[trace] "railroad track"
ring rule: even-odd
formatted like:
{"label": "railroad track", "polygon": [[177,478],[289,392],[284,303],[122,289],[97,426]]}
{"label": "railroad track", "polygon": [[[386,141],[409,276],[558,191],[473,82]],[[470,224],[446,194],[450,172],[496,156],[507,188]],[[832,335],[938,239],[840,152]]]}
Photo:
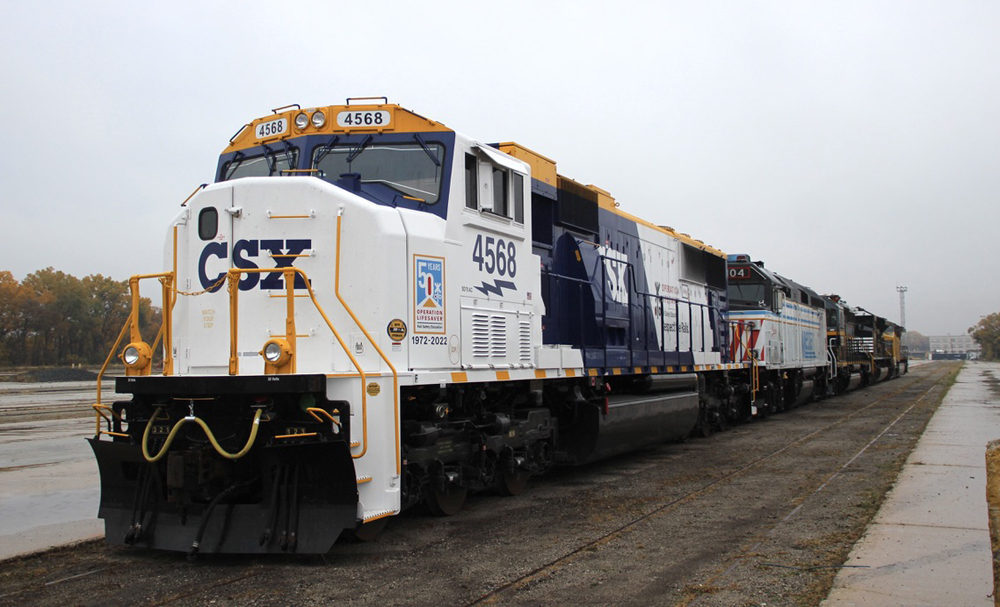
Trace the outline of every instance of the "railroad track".
{"label": "railroad track", "polygon": [[[0,423],[9,423],[15,421],[29,421],[35,419],[46,420],[93,415],[92,405],[95,401],[95,384],[91,382],[71,382],[65,383],[18,385],[0,384]],[[104,382],[102,386],[103,400],[112,400],[114,395],[114,382]]]}
{"label": "railroad track", "polygon": [[[913,385],[904,386],[882,395],[869,404],[853,411],[781,447],[755,459],[740,468],[707,482],[701,487],[663,503],[647,513],[635,518],[592,540],[579,545],[559,558],[547,562],[525,574],[467,603],[466,607],[495,603],[548,576],[555,570],[629,532],[640,524],[650,519],[666,515],[675,509],[701,497],[745,475],[756,468],[784,453],[812,440],[881,404],[888,399],[913,390],[916,385],[926,388],[913,404],[883,427],[880,432],[859,451],[825,478],[818,486],[806,488],[800,495],[794,508],[776,523],[762,531],[761,538],[772,535],[777,527],[786,523],[798,513],[806,500],[816,495],[874,444],[935,389],[940,387],[941,379],[956,372],[956,367],[947,367],[919,380]],[[743,558],[759,548],[762,538],[733,556],[731,565],[708,580],[707,586],[717,586]],[[697,605],[705,595],[699,595],[685,600],[677,605]]]}
{"label": "railroad track", "polygon": [[[944,364],[913,370],[909,376],[873,388],[813,404],[703,440],[660,447],[543,478],[521,498],[480,497],[456,516],[440,520],[412,511],[393,521],[382,540],[373,544],[338,545],[325,557],[278,559],[214,558],[193,567],[180,556],[91,545],[80,553],[25,563],[26,568],[46,567],[46,588],[13,570],[0,576],[1,602],[13,600],[54,604],[67,597],[113,598],[159,605],[203,603],[268,605],[295,602],[289,595],[270,595],[278,587],[295,588],[295,599],[308,603],[350,602],[368,605],[432,605],[553,604],[564,602],[676,604],[704,606],[766,602],[747,588],[749,576],[772,588],[800,575],[799,569],[840,566],[844,559],[822,554],[806,564],[776,550],[772,544],[827,536],[804,523],[817,520],[817,504],[823,504],[823,517],[838,520],[858,509],[853,503],[838,506],[831,497],[856,501],[868,491],[885,491],[894,477],[890,463],[907,455],[933,412],[936,397],[948,388],[941,380],[956,370],[958,365]],[[109,591],[110,571],[127,572],[128,586]],[[803,458],[814,458],[807,470],[790,467]],[[761,501],[759,510],[725,503]],[[768,605],[801,602],[777,599],[766,597]],[[839,540],[847,555],[854,537]],[[886,468],[879,483],[867,480]],[[859,518],[853,526],[863,532],[865,521]],[[866,485],[847,487],[848,480]]]}
{"label": "railroad track", "polygon": [[67,403],[43,405],[32,405],[0,406],[0,423],[15,421],[26,421],[30,419],[53,419],[57,418],[90,416],[94,414],[92,407],[93,398],[85,401]]}

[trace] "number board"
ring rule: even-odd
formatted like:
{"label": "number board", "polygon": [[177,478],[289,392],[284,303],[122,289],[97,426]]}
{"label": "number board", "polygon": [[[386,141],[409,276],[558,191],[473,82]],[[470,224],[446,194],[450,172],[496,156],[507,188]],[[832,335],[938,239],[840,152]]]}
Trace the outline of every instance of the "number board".
{"label": "number board", "polygon": [[749,267],[743,266],[745,267],[729,267],[728,272],[729,280],[744,280],[754,278],[753,273]]}
{"label": "number board", "polygon": [[288,122],[286,118],[283,118],[258,124],[255,130],[255,135],[258,140],[262,140],[268,138],[280,136],[284,134],[288,131]]}
{"label": "number board", "polygon": [[383,110],[362,110],[357,111],[342,111],[337,114],[337,125],[344,128],[358,128],[362,129],[367,128],[373,129],[386,128],[391,124],[392,118],[391,112]]}

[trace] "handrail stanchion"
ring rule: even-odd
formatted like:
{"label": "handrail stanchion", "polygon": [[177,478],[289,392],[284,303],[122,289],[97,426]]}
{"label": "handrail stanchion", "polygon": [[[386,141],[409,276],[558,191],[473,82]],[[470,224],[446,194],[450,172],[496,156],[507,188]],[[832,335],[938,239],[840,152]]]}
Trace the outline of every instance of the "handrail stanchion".
{"label": "handrail stanchion", "polygon": [[233,268],[228,271],[228,286],[230,305],[230,321],[229,325],[230,333],[230,345],[229,374],[233,376],[238,375],[239,368],[237,343],[238,335],[238,305],[239,283],[240,274],[243,270],[237,268]]}

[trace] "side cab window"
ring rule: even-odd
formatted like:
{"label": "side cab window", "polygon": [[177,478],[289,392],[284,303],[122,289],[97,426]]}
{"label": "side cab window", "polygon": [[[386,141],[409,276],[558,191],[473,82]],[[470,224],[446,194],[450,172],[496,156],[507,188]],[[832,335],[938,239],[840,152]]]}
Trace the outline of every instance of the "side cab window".
{"label": "side cab window", "polygon": [[525,175],[495,164],[472,154],[465,154],[465,181],[466,207],[497,216],[512,219],[515,223],[524,224],[524,193]]}

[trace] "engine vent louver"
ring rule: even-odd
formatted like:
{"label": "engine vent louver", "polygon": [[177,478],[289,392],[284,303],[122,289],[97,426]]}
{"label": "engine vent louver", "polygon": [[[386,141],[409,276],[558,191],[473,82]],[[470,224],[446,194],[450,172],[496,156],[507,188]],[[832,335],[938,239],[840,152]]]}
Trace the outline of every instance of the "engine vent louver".
{"label": "engine vent louver", "polygon": [[507,354],[507,341],[506,320],[504,316],[500,314],[472,313],[472,344],[473,356],[477,358],[505,358]]}
{"label": "engine vent louver", "polygon": [[531,344],[531,324],[529,320],[519,320],[519,361],[523,363],[530,363],[532,351]]}

